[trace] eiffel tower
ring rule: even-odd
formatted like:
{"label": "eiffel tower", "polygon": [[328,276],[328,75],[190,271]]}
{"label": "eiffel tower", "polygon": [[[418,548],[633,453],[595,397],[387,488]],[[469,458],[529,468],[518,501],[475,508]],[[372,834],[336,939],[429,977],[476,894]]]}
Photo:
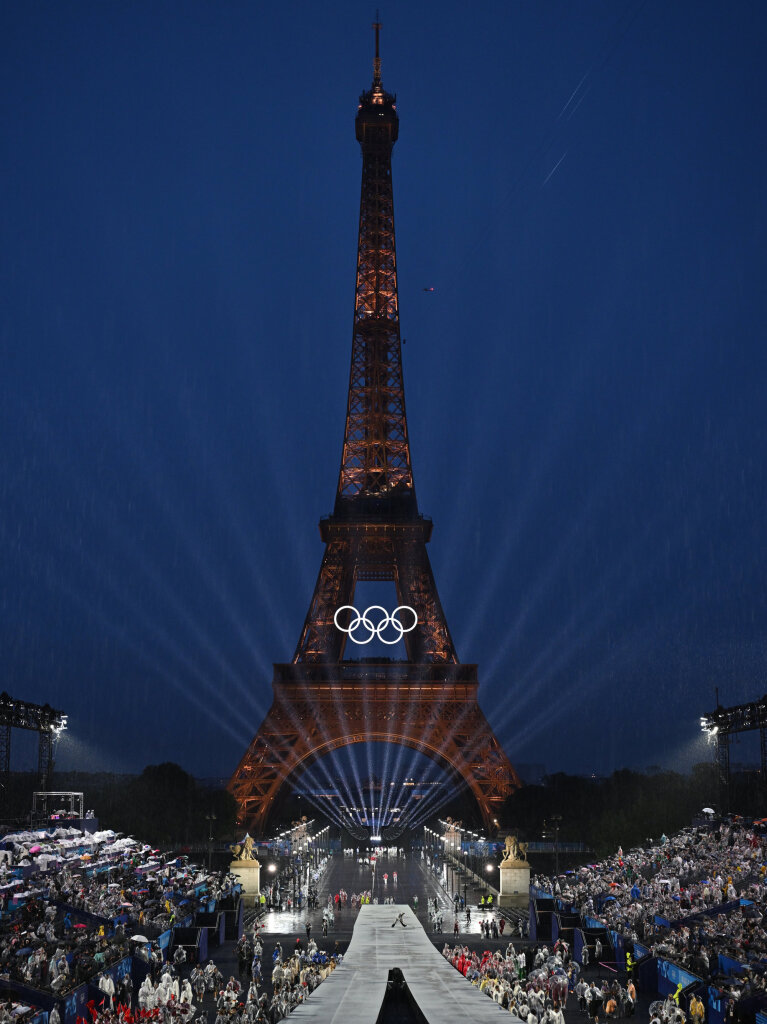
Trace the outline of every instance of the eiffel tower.
{"label": "eiffel tower", "polygon": [[[315,589],[291,664],[274,664],[273,704],[227,787],[239,804],[239,821],[256,834],[263,834],[281,786],[297,769],[340,747],[361,742],[390,742],[426,753],[472,791],[488,829],[503,801],[521,783],[479,706],[477,666],[459,662],[436,587],[426,547],[433,524],[418,511],[407,431],[399,318],[391,157],[398,134],[397,97],[383,90],[379,49],[380,24],[376,22],[373,86],[360,97],[355,127],[363,158],[351,367],[342,457],[333,514],[319,522],[325,551]],[[338,610],[352,605],[357,581],[394,581],[399,605],[414,609],[418,623],[402,636],[407,660],[344,661],[349,613]],[[413,622],[403,610],[403,626]]]}

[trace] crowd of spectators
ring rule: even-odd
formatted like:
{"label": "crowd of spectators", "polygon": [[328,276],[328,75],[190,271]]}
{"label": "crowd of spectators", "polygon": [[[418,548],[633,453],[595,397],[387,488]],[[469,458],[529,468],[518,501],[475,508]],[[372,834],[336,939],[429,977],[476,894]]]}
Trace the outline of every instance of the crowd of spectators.
{"label": "crowd of spectators", "polygon": [[237,943],[237,953],[244,982],[232,976],[226,981],[212,958],[204,965],[196,965],[184,976],[184,967],[169,962],[148,974],[138,991],[134,1006],[129,995],[119,994],[98,1005],[89,1003],[89,1018],[82,1024],[136,1024],[141,1021],[156,1020],[160,1024],[272,1024],[282,1020],[304,1001],[343,959],[341,955],[328,955],[310,938],[305,946],[299,941],[290,953],[283,955],[281,943],[276,944],[267,979],[263,962],[263,947],[257,928],[252,936],[246,934]]}
{"label": "crowd of spectators", "polygon": [[767,895],[764,836],[761,826],[746,826],[737,819],[717,825],[687,829],[670,838],[663,836],[659,843],[618,853],[605,861],[580,868],[577,872],[554,878],[535,876],[532,884],[557,896],[580,913],[625,936],[707,977],[716,966],[716,957],[721,953],[743,962],[767,959],[767,934],[763,926],[763,911]]}
{"label": "crowd of spectators", "polygon": [[[177,946],[165,964],[156,939],[161,933],[231,891],[234,878],[227,872],[209,872],[188,863],[188,858],[166,856],[146,845],[110,831],[90,833],[59,826],[55,831],[14,833],[0,841],[0,974],[8,980],[63,997],[86,980],[100,989],[101,999],[89,1001],[81,1024],[132,1024],[153,1020],[165,1024],[208,1024],[260,1024],[274,1024],[302,1002],[342,959],[318,948],[307,927],[307,939],[284,957],[279,944],[266,978],[262,966],[263,949],[257,928],[239,941],[237,950],[246,989],[232,976],[227,982],[212,959],[205,965],[187,965],[184,946]],[[134,994],[130,973],[117,980],[105,971],[130,954],[147,962],[146,978]],[[0,1024],[10,1024],[36,1012],[36,1006],[0,1003]],[[279,904],[292,879],[272,885]],[[301,898],[310,906],[318,905],[315,885]],[[50,1014],[49,1024],[60,1024],[59,1003]]]}
{"label": "crowd of spectators", "polygon": [[196,891],[204,890],[204,903],[231,888],[232,877],[223,872],[210,873],[188,866],[185,859],[162,857],[156,850],[110,831],[87,834],[73,828],[60,827],[51,832],[23,832],[6,835],[0,843],[0,977],[63,997],[82,982],[92,979],[96,985],[102,972],[131,953],[151,956],[151,945],[145,933],[156,936],[175,922],[177,914],[183,917],[197,909]]}
{"label": "crowd of spectators", "polygon": [[570,950],[566,943],[559,941],[551,951],[546,945],[516,949],[510,942],[504,950],[474,952],[467,946],[443,947],[443,956],[480,991],[527,1024],[564,1024],[564,1009],[570,990],[578,985],[580,966],[570,958]]}
{"label": "crowd of spectators", "polygon": [[[673,962],[719,990],[731,1013],[737,1007],[763,1002],[767,991],[767,931],[764,920],[767,886],[765,822],[747,823],[737,816],[717,823],[712,821],[631,850],[554,878],[535,876],[532,885],[555,896],[597,925],[619,933],[629,945],[637,942],[657,956]],[[724,966],[720,957],[735,961],[735,965]],[[586,949],[583,962],[594,952]]]}

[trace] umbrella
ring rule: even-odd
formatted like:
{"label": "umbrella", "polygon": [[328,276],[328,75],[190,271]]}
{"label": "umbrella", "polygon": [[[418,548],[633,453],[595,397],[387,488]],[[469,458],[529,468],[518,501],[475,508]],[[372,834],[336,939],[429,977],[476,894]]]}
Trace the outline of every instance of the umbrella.
{"label": "umbrella", "polygon": [[39,853],[42,849],[42,847],[38,844],[34,844],[36,845],[31,846],[29,852],[30,854],[34,854]]}
{"label": "umbrella", "polygon": [[715,812],[713,808],[707,807],[702,808],[702,813],[710,814],[714,814]]}
{"label": "umbrella", "polygon": [[145,936],[138,934],[130,937],[130,941],[142,942],[143,943],[149,942],[149,939]]}
{"label": "umbrella", "polygon": [[83,923],[78,923],[74,925],[74,928],[79,929],[85,929],[87,926]]}

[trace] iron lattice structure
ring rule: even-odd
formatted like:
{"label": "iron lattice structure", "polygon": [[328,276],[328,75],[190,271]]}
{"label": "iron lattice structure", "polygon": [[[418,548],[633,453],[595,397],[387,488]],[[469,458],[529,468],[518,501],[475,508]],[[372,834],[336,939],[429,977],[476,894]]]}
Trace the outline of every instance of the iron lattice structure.
{"label": "iron lattice structure", "polygon": [[0,696],[0,779],[7,779],[10,769],[11,745],[11,730],[17,728],[38,732],[38,781],[41,789],[47,789],[51,782],[54,766],[56,743],[61,731],[66,727],[67,715],[47,705],[42,706],[23,701],[15,700],[4,692]]}
{"label": "iron lattice structure", "polygon": [[739,733],[760,730],[760,773],[762,786],[767,785],[767,694],[759,700],[726,708],[720,705],[714,710],[701,718],[702,729],[716,741],[716,759],[721,809],[725,811],[729,809],[730,781],[730,736]]}
{"label": "iron lattice structure", "polygon": [[[397,98],[382,89],[377,24],[373,87],[361,95],[355,125],[363,159],[351,365],[342,456],[333,515],[319,522],[325,551],[314,592],[292,662],[275,666],[273,705],[228,785],[239,804],[241,822],[262,835],[282,785],[296,770],[328,752],[353,743],[380,741],[399,744],[427,753],[472,790],[488,828],[502,801],[521,783],[478,704],[477,666],[460,664],[438,595],[426,547],[432,533],[432,521],[418,513],[406,418],[399,317],[391,157],[398,132]],[[393,581],[399,604],[414,607],[419,618],[414,630],[404,635],[406,662],[344,662],[346,634],[335,627],[334,616],[339,606],[352,604],[358,580]]]}

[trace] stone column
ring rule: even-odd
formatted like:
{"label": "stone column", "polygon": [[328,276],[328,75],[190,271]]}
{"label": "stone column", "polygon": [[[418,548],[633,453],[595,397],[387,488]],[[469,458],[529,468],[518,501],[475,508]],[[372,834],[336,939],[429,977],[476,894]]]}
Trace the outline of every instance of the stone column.
{"label": "stone column", "polygon": [[527,895],[529,891],[530,879],[530,867],[528,862],[519,860],[510,860],[501,862],[500,869],[500,903],[509,902],[511,897],[515,895]]}
{"label": "stone column", "polygon": [[243,895],[245,900],[245,905],[257,905],[260,892],[260,876],[261,864],[256,858],[246,860],[233,860],[230,865],[230,870],[238,879],[242,886]]}

